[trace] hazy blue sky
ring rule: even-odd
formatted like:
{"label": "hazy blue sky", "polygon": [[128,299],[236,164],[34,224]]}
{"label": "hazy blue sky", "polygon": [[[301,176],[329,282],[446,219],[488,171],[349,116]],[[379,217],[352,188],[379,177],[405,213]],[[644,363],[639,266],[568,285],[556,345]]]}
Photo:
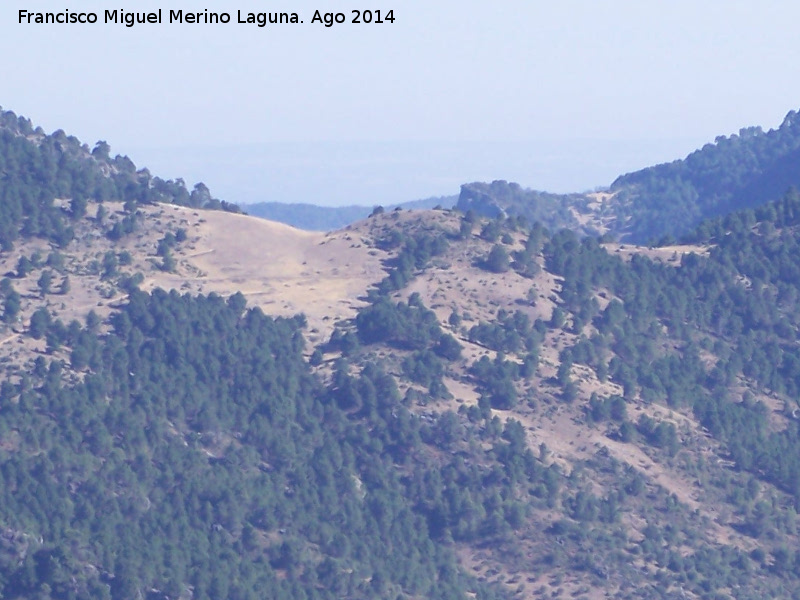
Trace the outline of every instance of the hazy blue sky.
{"label": "hazy blue sky", "polygon": [[[92,145],[99,138],[159,176],[205,181],[216,195],[236,202],[261,200],[382,203],[457,192],[459,182],[500,177],[541,189],[568,191],[609,184],[616,174],[684,155],[704,143],[748,125],[776,127],[788,110],[800,108],[800,37],[796,32],[800,6],[784,2],[516,1],[498,3],[470,0],[380,2],[346,1],[152,1],[44,0],[26,4],[7,1],[0,12],[0,49],[4,53],[0,105],[28,117],[48,131],[60,128]],[[297,11],[306,24],[259,27],[248,25],[21,25],[17,23],[18,9],[64,11],[119,9],[134,10],[175,9],[228,11],[236,21],[236,11]],[[363,7],[394,9],[395,24],[322,26],[309,24],[315,9],[346,12]]]}

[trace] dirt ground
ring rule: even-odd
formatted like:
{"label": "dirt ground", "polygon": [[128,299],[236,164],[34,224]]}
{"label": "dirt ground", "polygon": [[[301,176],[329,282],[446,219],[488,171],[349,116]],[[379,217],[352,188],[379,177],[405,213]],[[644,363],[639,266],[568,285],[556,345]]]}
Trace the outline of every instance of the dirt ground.
{"label": "dirt ground", "polygon": [[278,316],[292,316],[302,312],[307,317],[309,341],[315,344],[328,338],[336,321],[354,317],[369,288],[385,276],[382,263],[387,254],[369,247],[358,237],[346,232],[323,233],[302,231],[289,226],[257,218],[229,213],[204,211],[200,220],[192,209],[171,206],[164,209],[188,218],[192,233],[191,245],[176,255],[180,266],[177,273],[153,272],[147,276],[143,288],[186,289],[187,284],[191,292],[230,294],[240,291],[246,296],[249,305],[258,306],[267,314]]}

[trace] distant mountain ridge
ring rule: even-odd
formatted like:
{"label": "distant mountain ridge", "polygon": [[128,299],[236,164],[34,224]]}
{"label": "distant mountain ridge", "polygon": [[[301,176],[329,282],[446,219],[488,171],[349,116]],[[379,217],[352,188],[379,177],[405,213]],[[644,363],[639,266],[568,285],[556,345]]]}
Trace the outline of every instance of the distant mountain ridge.
{"label": "distant mountain ridge", "polygon": [[462,185],[456,208],[462,212],[472,211],[478,215],[494,218],[501,216],[524,216],[530,223],[540,222],[551,229],[567,228],[580,230],[580,224],[569,208],[585,200],[585,196],[581,194],[554,194],[522,188],[519,184],[499,180],[489,183],[476,182]]}
{"label": "distant mountain ridge", "polygon": [[800,119],[797,111],[790,111],[779,128],[765,132],[759,127],[742,128],[738,134],[720,137],[684,158],[619,176],[604,193],[555,194],[523,188],[518,184],[499,181],[488,183],[476,182],[463,185],[456,208],[463,212],[471,210],[478,215],[493,218],[500,216],[523,216],[531,222],[540,221],[551,229],[567,228],[589,235],[607,233],[618,239],[638,243],[646,243],[687,234],[702,221],[741,209],[754,208],[778,199],[791,187],[800,185]]}

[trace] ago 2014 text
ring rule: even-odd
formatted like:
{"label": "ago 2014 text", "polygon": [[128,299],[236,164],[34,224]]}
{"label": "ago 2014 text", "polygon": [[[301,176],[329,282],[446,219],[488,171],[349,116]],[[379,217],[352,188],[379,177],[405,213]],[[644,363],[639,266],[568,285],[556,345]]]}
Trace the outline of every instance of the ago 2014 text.
{"label": "ago 2014 text", "polygon": [[[390,23],[395,23],[394,10],[383,11],[379,10],[352,10],[349,22],[355,24],[368,24],[373,23],[377,24]],[[316,23],[323,24],[327,27],[348,22],[346,14],[342,12],[332,13],[322,13],[317,9],[310,23]]]}

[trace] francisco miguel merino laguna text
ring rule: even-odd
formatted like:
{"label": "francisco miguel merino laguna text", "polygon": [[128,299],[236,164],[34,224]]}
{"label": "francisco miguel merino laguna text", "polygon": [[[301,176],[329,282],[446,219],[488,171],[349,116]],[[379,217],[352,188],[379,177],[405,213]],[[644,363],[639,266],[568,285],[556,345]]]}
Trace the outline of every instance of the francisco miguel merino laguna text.
{"label": "francisco miguel merino laguna text", "polygon": [[[57,12],[39,12],[20,9],[18,15],[18,24],[94,24],[99,22],[98,12],[75,12],[68,10]],[[163,22],[162,8],[152,12],[138,12],[119,10],[104,10],[102,22],[122,24],[129,28],[137,24],[161,24]],[[207,10],[196,12],[169,9],[168,23],[194,24],[227,24],[233,21],[229,12],[214,12]],[[245,12],[237,10],[235,23],[253,24],[263,28],[268,24],[281,24],[304,23],[296,12]],[[393,10],[386,11],[376,10],[353,10],[351,23],[394,23]],[[346,18],[344,13],[321,13],[317,9],[310,23],[318,23],[330,27],[334,24],[344,23]]]}
{"label": "francisco miguel merino laguna text", "polygon": [[[21,8],[19,12],[19,23],[34,24],[93,24],[99,21],[98,14],[93,12],[73,12],[69,10],[58,12],[32,12]],[[152,12],[136,12],[120,10],[105,10],[103,16],[103,22],[123,24],[128,27],[132,27],[137,24],[162,24],[163,20],[162,8]],[[199,12],[190,12],[182,10],[169,10],[168,23],[206,24],[231,23],[231,15],[226,12],[213,12],[206,10]],[[237,11],[237,23],[251,23],[263,28],[268,22],[273,24],[284,23],[297,23],[301,22],[297,13],[256,13]]]}

